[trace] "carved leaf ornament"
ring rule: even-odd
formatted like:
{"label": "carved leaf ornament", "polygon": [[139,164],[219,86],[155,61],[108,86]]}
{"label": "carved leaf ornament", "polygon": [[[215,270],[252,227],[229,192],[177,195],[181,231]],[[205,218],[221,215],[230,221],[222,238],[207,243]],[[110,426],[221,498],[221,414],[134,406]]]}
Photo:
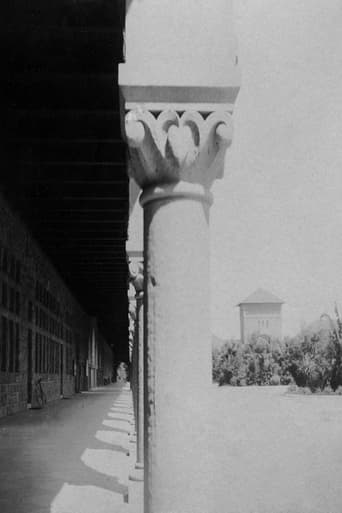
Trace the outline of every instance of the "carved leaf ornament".
{"label": "carved leaf ornament", "polygon": [[231,145],[233,133],[232,115],[226,111],[215,111],[205,117],[197,111],[186,111],[181,115],[172,110],[162,111],[157,117],[149,111],[142,109],[136,109],[127,113],[125,120],[125,129],[132,165],[132,176],[142,188],[156,184],[166,184],[181,181],[192,183],[198,183],[209,189],[214,180],[223,176],[224,158],[227,148]]}
{"label": "carved leaf ornament", "polygon": [[143,290],[144,277],[143,274],[143,266],[142,262],[135,262],[133,261],[129,263],[129,271],[130,279],[134,287],[137,294],[141,293]]}

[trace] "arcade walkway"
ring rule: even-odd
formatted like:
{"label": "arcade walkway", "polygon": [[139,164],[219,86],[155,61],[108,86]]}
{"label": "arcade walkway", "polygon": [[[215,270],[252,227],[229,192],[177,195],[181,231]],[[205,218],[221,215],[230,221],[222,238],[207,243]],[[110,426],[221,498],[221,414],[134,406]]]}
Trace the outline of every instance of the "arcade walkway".
{"label": "arcade walkway", "polygon": [[[215,507],[211,510],[218,513],[340,513],[342,509],[341,477],[342,473],[341,440],[342,409],[341,396],[312,396],[287,394],[287,387],[214,387],[212,417],[208,452],[215,456],[212,485],[214,493]],[[127,492],[128,474],[133,466],[135,455],[126,456],[126,448],[130,445],[128,435],[131,406],[131,395],[128,387],[111,385],[58,402],[46,409],[27,412],[0,420],[0,513],[137,513],[139,508],[126,504],[123,499]],[[199,463],[197,477],[202,472],[209,478],[206,466]]]}
{"label": "arcade walkway", "polygon": [[58,401],[40,410],[32,410],[0,420],[0,513],[98,513],[119,512],[127,508],[124,502],[127,491],[128,474],[133,458],[127,456],[127,450],[130,444],[128,434],[132,417],[131,394],[128,385],[114,384],[77,395],[67,400]]}

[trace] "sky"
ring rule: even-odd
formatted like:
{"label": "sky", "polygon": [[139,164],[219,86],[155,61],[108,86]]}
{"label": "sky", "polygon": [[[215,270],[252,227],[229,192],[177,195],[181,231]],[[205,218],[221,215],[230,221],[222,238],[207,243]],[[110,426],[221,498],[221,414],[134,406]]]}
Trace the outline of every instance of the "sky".
{"label": "sky", "polygon": [[232,147],[226,157],[224,178],[213,185],[214,203],[211,209],[211,290],[212,332],[222,338],[239,337],[239,310],[236,305],[259,287],[269,290],[285,301],[283,309],[283,335],[295,335],[303,324],[318,319],[324,311],[333,315],[335,301],[342,306],[342,0],[235,0],[235,27],[242,78],[241,89],[235,106],[234,119],[235,134]]}

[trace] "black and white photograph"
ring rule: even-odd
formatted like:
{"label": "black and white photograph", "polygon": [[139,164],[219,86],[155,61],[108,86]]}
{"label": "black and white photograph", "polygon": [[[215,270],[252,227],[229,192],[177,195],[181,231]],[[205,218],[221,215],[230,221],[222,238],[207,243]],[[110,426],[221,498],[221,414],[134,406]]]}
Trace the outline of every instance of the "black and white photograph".
{"label": "black and white photograph", "polygon": [[4,0],[0,22],[2,125],[0,150],[0,513],[342,513],[342,0]]}

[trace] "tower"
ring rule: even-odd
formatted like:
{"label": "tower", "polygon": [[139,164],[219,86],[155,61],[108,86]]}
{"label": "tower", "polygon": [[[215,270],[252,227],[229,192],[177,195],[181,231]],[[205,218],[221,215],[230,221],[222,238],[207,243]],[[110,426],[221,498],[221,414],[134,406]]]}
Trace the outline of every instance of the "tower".
{"label": "tower", "polygon": [[270,337],[280,339],[282,332],[282,307],[283,301],[274,295],[267,291],[262,289],[258,289],[243,301],[237,305],[240,309],[240,320],[241,342],[247,342],[252,334],[266,335]]}

